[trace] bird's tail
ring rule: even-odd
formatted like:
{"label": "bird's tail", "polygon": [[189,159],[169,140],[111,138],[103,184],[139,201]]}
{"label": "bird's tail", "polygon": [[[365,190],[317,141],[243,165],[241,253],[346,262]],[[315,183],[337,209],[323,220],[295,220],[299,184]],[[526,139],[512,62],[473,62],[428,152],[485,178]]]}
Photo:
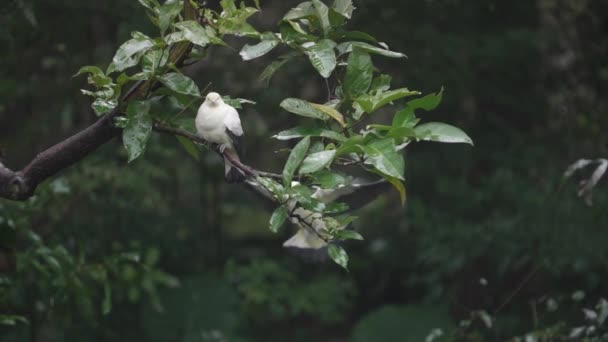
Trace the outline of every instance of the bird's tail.
{"label": "bird's tail", "polygon": [[240,170],[235,167],[226,159],[224,159],[225,167],[225,176],[226,182],[231,183],[240,183],[246,180],[246,175],[240,171]]}

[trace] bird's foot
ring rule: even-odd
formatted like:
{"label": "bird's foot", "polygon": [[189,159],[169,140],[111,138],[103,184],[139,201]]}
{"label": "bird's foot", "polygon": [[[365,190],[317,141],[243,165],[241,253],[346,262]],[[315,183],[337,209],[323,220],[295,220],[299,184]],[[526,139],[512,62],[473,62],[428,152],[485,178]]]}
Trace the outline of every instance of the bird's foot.
{"label": "bird's foot", "polygon": [[228,146],[223,144],[219,146],[219,149],[220,153],[224,154],[225,150],[229,147]]}

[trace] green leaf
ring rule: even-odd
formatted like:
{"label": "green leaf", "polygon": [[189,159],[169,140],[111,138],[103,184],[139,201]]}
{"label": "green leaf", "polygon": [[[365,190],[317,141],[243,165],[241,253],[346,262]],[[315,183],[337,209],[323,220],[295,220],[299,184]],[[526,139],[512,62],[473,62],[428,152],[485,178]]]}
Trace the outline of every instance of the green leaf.
{"label": "green leaf", "polygon": [[334,131],[318,128],[300,127],[297,127],[280,132],[272,137],[279,140],[288,140],[307,136],[322,137],[332,139],[338,141],[345,141],[348,139],[343,135]]}
{"label": "green leaf", "polygon": [[404,180],[403,176],[405,168],[405,163],[402,155],[396,151],[396,147],[393,138],[387,138],[385,139],[375,140],[367,145],[359,145],[365,153],[365,164],[373,165],[376,169],[385,174],[399,179]]}
{"label": "green leaf", "polygon": [[196,161],[200,161],[200,154],[195,144],[189,139],[185,137],[176,135],[176,137],[179,142],[184,148],[189,155],[193,157]]}
{"label": "green leaf", "polygon": [[324,35],[327,35],[331,29],[331,24],[329,18],[329,8],[323,3],[319,0],[312,0],[313,6],[314,6],[316,15],[319,20],[321,27],[322,30]]}
{"label": "green leaf", "polygon": [[159,7],[159,5],[158,1],[154,0],[138,0],[139,3],[146,8],[153,12],[155,12],[155,8],[158,7]]}
{"label": "green leaf", "polygon": [[311,1],[307,1],[299,4],[294,8],[287,12],[283,18],[283,20],[292,20],[315,15],[316,11]]}
{"label": "green leaf", "polygon": [[154,46],[155,46],[155,42],[150,38],[138,32],[133,32],[133,38],[122,44],[117,50],[112,62],[114,71],[122,71],[137,64],[141,57],[142,53]]}
{"label": "green leaf", "polygon": [[371,85],[370,89],[371,91],[375,91],[384,92],[390,89],[392,78],[390,75],[383,74],[374,78]]}
{"label": "green leaf", "polygon": [[268,53],[278,45],[279,41],[274,34],[270,33],[270,34],[263,34],[263,40],[257,44],[253,45],[246,44],[240,52],[240,56],[241,56],[243,60],[250,60],[264,55]]}
{"label": "green leaf", "polygon": [[270,219],[269,228],[273,233],[277,233],[286,220],[288,216],[288,213],[286,208],[282,206],[276,209],[272,214]]}
{"label": "green leaf", "polygon": [[251,7],[247,7],[243,5],[239,8],[237,8],[233,1],[227,1],[223,0],[222,3],[226,5],[223,12],[218,20],[217,24],[219,28],[219,32],[222,34],[230,34],[240,36],[258,37],[259,33],[249,24],[247,23],[247,19],[252,15],[259,11],[255,8]]}
{"label": "green leaf", "polygon": [[99,116],[105,115],[106,114],[112,111],[117,105],[117,101],[115,100],[106,100],[101,98],[98,98],[92,103],[92,107],[95,113]]}
{"label": "green leaf", "polygon": [[364,240],[364,239],[361,234],[353,230],[348,229],[344,229],[337,232],[336,237],[337,238],[341,240]]}
{"label": "green leaf", "polygon": [[448,124],[436,122],[430,122],[419,125],[415,129],[417,138],[421,140],[448,143],[465,143],[473,145],[472,139],[464,132],[460,129],[454,126]]}
{"label": "green leaf", "polygon": [[285,192],[284,188],[281,184],[274,180],[269,178],[261,177],[258,176],[256,179],[261,185],[271,192],[278,198],[282,198]]}
{"label": "green leaf", "polygon": [[304,174],[313,173],[322,169],[328,166],[333,160],[337,150],[328,150],[311,154],[305,158],[299,171],[300,174]]}
{"label": "green leaf", "polygon": [[346,18],[351,19],[353,11],[355,10],[355,8],[352,3],[352,0],[335,0],[332,6],[332,7],[336,12],[340,14]]}
{"label": "green leaf", "polygon": [[328,253],[332,260],[337,264],[342,267],[346,270],[348,270],[348,263],[349,259],[348,255],[344,249],[340,246],[333,244],[329,244],[328,249]]}
{"label": "green leaf", "polygon": [[109,314],[111,310],[112,306],[111,293],[111,289],[109,283],[106,278],[106,280],[104,283],[104,296],[102,304],[102,314],[105,315]]}
{"label": "green leaf", "polygon": [[359,49],[354,49],[350,55],[348,61],[348,65],[344,79],[343,88],[344,92],[352,98],[355,98],[368,92],[373,78],[373,64],[370,55],[366,51]]}
{"label": "green leaf", "polygon": [[154,49],[146,52],[143,57],[142,62],[142,72],[146,75],[148,79],[152,78],[152,75],[156,74],[158,69],[166,64],[168,59],[169,53],[165,53],[164,49]]}
{"label": "green leaf", "polygon": [[265,83],[265,87],[268,87],[271,79],[274,74],[279,69],[286,63],[288,62],[290,58],[285,58],[277,61],[275,61],[268,65],[261,74],[259,78],[260,81]]}
{"label": "green leaf", "polygon": [[292,98],[287,98],[281,102],[280,107],[294,114],[317,119],[326,120],[328,117],[322,112],[317,109],[309,102],[300,99]]}
{"label": "green leaf", "polygon": [[413,128],[407,127],[395,127],[389,126],[390,128],[387,134],[387,136],[395,139],[410,138],[414,138],[418,137],[416,132]]}
{"label": "green leaf", "polygon": [[143,153],[152,131],[153,122],[151,117],[149,114],[150,106],[150,102],[146,101],[131,101],[126,109],[128,121],[126,126],[123,131],[123,142],[128,154],[128,162],[133,161]]}
{"label": "green leaf", "polygon": [[290,187],[293,176],[298,167],[302,162],[309,148],[310,144],[310,137],[307,136],[299,142],[292,150],[284,167],[283,172],[284,187]]}
{"label": "green leaf", "polygon": [[323,78],[328,78],[336,67],[336,56],[334,50],[335,45],[337,44],[333,41],[328,39],[323,39],[311,46],[306,48],[306,53],[311,63],[320,74]]}
{"label": "green leaf", "polygon": [[346,126],[343,115],[335,109],[331,107],[324,105],[319,104],[311,103],[312,106],[322,112],[326,114],[330,117],[337,121],[342,127]]}
{"label": "green leaf", "polygon": [[400,200],[402,208],[405,204],[406,198],[406,190],[404,184],[401,180],[391,176],[385,174],[381,172],[380,171],[380,175],[382,175],[387,181],[393,185],[398,192],[400,196]]}
{"label": "green leaf", "polygon": [[409,96],[421,94],[417,91],[411,91],[405,87],[400,89],[392,90],[393,91],[384,92],[372,95],[366,95],[359,97],[356,101],[366,113],[371,113],[396,100]]}
{"label": "green leaf", "polygon": [[100,68],[96,66],[83,66],[79,70],[73,77],[75,77],[85,73],[89,73],[89,77],[87,79],[88,83],[94,85],[98,88],[111,85],[113,83],[111,77],[106,76],[104,72]]}
{"label": "green leaf", "polygon": [[314,183],[319,185],[322,189],[329,189],[334,188],[340,185],[346,185],[349,181],[347,177],[341,174],[333,172],[327,171],[321,171],[314,174]]}
{"label": "green leaf", "polygon": [[414,114],[414,110],[409,106],[404,109],[397,112],[394,117],[392,123],[392,127],[402,127],[413,128],[419,121]]}
{"label": "green leaf", "polygon": [[188,77],[182,74],[178,73],[167,73],[158,78],[160,82],[168,88],[178,93],[199,97],[201,96],[198,88],[194,81]]}
{"label": "green leaf", "polygon": [[[183,32],[183,38],[197,45],[204,47],[210,43],[210,38],[207,31],[196,21],[192,20],[177,22],[174,26],[182,32]],[[168,45],[171,42],[167,41]]]}
{"label": "green leaf", "polygon": [[25,324],[29,324],[29,322],[25,317],[16,315],[0,315],[0,325],[6,325],[13,326],[20,322]]}
{"label": "green leaf", "polygon": [[241,109],[243,104],[255,104],[257,103],[251,100],[240,98],[234,98],[234,99],[229,96],[222,96],[223,101],[227,104],[237,109]]}
{"label": "green leaf", "polygon": [[430,111],[436,108],[439,104],[441,102],[444,89],[443,90],[443,86],[438,93],[432,93],[420,98],[414,99],[408,102],[407,105],[414,110],[419,109],[423,109],[426,111]]}
{"label": "green leaf", "polygon": [[359,31],[347,31],[345,32],[340,32],[332,34],[331,37],[341,40],[349,39],[350,40],[355,39],[368,41],[373,43],[377,43],[377,42],[376,38],[367,33]]}
{"label": "green leaf", "polygon": [[168,0],[160,7],[159,12],[159,27],[161,31],[161,35],[163,35],[174,19],[183,9],[183,2],[180,0]]}
{"label": "green leaf", "polygon": [[377,54],[387,57],[394,58],[408,58],[405,54],[398,52],[391,51],[387,49],[379,47],[374,46],[363,42],[347,42],[339,44],[336,48],[339,52],[339,55],[346,54],[344,53],[352,52],[354,48],[359,48],[364,50],[370,53]]}

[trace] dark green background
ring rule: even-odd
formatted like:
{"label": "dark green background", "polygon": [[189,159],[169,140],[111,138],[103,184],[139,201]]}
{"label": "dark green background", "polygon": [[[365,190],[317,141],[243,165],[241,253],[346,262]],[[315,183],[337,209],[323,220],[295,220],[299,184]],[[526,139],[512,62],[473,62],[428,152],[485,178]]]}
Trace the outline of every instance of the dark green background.
{"label": "dark green background", "polygon": [[[499,341],[562,322],[570,328],[582,322],[581,306],[590,307],[607,292],[608,220],[605,186],[600,181],[591,208],[576,196],[576,181],[570,180],[558,191],[564,169],[576,159],[606,157],[608,112],[608,3],[600,0],[473,1],[455,0],[413,1],[359,0],[350,28],[370,33],[410,58],[406,60],[373,60],[393,76],[393,84],[430,93],[445,87],[444,101],[435,112],[420,114],[422,121],[443,121],[459,126],[473,138],[475,146],[416,143],[408,147],[406,172],[408,199],[405,209],[400,207],[397,192],[390,191],[361,212],[356,227],[367,240],[346,245],[351,255],[350,274],[331,263],[309,265],[280,248],[292,227],[275,236],[266,229],[270,212],[242,187],[224,184],[221,163],[214,153],[206,153],[201,164],[193,160],[172,137],[155,135],[144,157],[129,165],[119,140],[111,142],[40,190],[38,205],[24,206],[0,201],[0,213],[19,218],[22,229],[35,231],[51,249],[60,246],[85,265],[94,265],[110,255],[125,252],[141,253],[153,270],[161,270],[179,279],[180,287],[148,292],[146,280],[131,277],[127,266],[110,276],[113,304],[110,314],[102,316],[103,287],[93,281],[81,287],[52,282],[57,278],[24,267],[16,274],[3,275],[0,308],[0,314],[21,314],[31,323],[0,327],[1,341],[285,341],[289,340],[420,341],[435,327],[446,333],[480,309],[496,317],[491,330],[475,319],[464,340]],[[0,149],[7,166],[21,168],[39,151],[89,125],[95,118],[88,98],[78,90],[86,85],[83,77],[71,78],[81,65],[105,65],[133,29],[155,34],[138,1],[10,0],[0,6]],[[194,77],[201,89],[211,82],[209,89],[258,102],[241,113],[248,144],[244,160],[259,169],[279,171],[287,156],[285,144],[268,139],[273,133],[294,126],[294,117],[277,106],[284,97],[323,98],[324,85],[312,67],[304,62],[291,64],[276,74],[267,90],[256,78],[278,51],[254,61],[241,62],[237,51],[245,41],[229,41],[235,49],[213,47],[205,61],[193,67]],[[251,22],[262,31],[272,29],[283,13],[298,2],[266,0]],[[18,258],[31,247],[18,234]],[[549,297],[560,303],[557,312],[545,309]],[[570,294],[580,290],[586,294],[581,303],[573,301]],[[58,191],[65,184],[70,194]]]}

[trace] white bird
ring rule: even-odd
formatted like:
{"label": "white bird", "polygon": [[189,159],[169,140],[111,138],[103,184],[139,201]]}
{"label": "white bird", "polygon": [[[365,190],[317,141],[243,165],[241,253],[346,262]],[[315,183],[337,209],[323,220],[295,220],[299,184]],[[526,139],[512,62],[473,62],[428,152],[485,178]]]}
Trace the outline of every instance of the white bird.
{"label": "white bird", "polygon": [[[207,141],[220,145],[220,150],[223,154],[226,149],[234,151],[237,158],[241,147],[240,141],[244,134],[238,112],[235,108],[225,103],[217,92],[210,92],[203,103],[199,108],[195,121],[195,124],[198,135]],[[231,164],[228,159],[224,158],[226,180],[231,183],[243,181],[246,176]]]}

